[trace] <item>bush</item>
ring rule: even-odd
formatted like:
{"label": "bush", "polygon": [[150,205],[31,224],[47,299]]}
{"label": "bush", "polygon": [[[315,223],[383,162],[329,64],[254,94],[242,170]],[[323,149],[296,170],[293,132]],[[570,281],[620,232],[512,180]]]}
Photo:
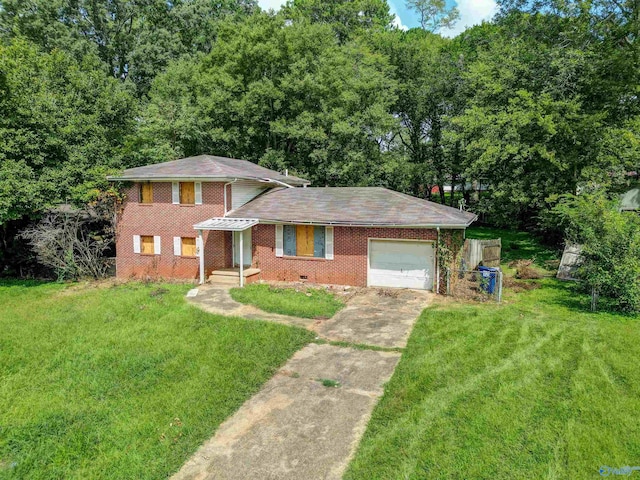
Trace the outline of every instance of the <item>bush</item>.
{"label": "bush", "polygon": [[636,213],[619,211],[616,203],[607,199],[601,193],[595,195],[564,196],[554,210],[564,227],[569,241],[582,245],[582,251],[585,261],[578,271],[581,287],[589,293],[594,292],[605,299],[612,309],[627,312],[640,312],[640,217]]}

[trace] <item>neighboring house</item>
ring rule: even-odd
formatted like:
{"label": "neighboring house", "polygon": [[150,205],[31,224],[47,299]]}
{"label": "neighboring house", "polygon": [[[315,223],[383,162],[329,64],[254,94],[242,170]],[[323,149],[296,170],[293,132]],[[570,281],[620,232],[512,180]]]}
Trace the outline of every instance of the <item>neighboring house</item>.
{"label": "neighboring house", "polygon": [[204,155],[170,162],[129,169],[109,180],[127,182],[118,228],[116,269],[118,278],[153,277],[199,279],[202,283],[208,278],[234,278],[238,281],[294,281],[361,286],[378,286],[435,289],[439,282],[437,252],[439,241],[455,254],[461,245],[465,230],[477,217],[473,214],[378,187],[347,188],[330,187],[310,188],[306,180],[272,171],[247,161]]}

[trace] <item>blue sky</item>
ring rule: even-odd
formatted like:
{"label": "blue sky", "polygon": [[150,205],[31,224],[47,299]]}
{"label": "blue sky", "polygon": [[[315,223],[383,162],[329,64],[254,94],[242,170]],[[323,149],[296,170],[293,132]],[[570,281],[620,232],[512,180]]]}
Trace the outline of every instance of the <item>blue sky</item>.
{"label": "blue sky", "polygon": [[[454,28],[448,31],[441,31],[442,34],[448,36],[454,36],[463,31],[466,27],[481,23],[484,20],[489,20],[494,14],[496,10],[496,4],[495,0],[448,0],[451,5],[457,5],[461,15],[460,20]],[[390,6],[391,12],[397,16],[396,24],[403,28],[410,28],[417,27],[419,21],[417,15],[406,8],[404,0],[387,0]],[[257,0],[261,7],[265,9],[277,9],[287,0]]]}

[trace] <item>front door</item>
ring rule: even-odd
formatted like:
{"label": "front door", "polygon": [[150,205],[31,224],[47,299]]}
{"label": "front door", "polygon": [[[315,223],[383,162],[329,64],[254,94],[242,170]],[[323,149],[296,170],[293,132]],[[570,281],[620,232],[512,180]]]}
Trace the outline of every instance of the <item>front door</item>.
{"label": "front door", "polygon": [[240,244],[240,235],[243,234],[243,263],[245,267],[251,266],[252,262],[252,246],[251,227],[241,232],[233,232],[233,240],[234,262],[234,267],[239,266],[240,258],[239,252]]}

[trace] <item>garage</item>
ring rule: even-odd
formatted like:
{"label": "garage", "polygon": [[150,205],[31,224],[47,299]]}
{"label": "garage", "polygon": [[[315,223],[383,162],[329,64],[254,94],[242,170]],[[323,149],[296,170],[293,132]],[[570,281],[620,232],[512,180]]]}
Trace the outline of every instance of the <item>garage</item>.
{"label": "garage", "polygon": [[435,273],[434,248],[433,242],[386,240],[370,240],[368,256],[368,286],[432,290]]}

